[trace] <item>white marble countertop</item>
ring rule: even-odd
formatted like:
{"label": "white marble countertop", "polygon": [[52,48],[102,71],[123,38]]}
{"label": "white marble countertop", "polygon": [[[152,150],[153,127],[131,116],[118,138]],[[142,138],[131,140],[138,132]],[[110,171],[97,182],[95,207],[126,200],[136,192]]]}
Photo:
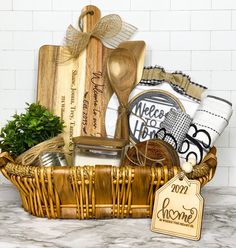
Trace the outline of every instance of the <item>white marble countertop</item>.
{"label": "white marble countertop", "polygon": [[141,248],[152,247],[170,248],[174,247],[181,248],[186,247],[227,248],[236,247],[236,188],[220,188],[210,187],[202,189],[202,193],[205,199],[205,206],[201,241],[191,241],[150,232],[151,219],[131,219],[91,220],[50,220],[43,218],[34,217],[30,215],[22,209],[17,190],[11,185],[2,184],[0,187],[0,248],[18,248],[22,247],[26,248],[51,247],[55,248],[84,247],[143,247]]}

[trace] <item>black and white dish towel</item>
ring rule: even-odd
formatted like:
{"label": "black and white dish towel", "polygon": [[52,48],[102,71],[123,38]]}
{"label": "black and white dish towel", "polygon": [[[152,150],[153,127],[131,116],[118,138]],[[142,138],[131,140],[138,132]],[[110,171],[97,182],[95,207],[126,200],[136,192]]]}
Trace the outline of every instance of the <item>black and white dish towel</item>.
{"label": "black and white dish towel", "polygon": [[192,123],[192,118],[187,114],[179,110],[177,110],[173,108],[171,108],[169,112],[166,115],[164,121],[160,123],[160,129],[157,133],[156,136],[161,139],[167,142],[173,146],[175,150],[178,150],[182,143],[190,127],[191,121]]}
{"label": "black and white dish towel", "polygon": [[232,114],[232,104],[225,100],[215,96],[208,95],[201,103],[193,119],[193,121],[187,134],[179,150],[179,155],[181,159],[181,164],[190,159],[190,158],[195,160],[198,165],[203,159],[213,145],[229,123],[229,120]]}

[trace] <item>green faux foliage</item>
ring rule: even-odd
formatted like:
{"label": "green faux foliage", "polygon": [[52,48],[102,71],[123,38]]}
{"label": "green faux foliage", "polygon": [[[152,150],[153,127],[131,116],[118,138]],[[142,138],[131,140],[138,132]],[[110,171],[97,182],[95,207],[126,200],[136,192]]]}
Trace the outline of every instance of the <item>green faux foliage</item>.
{"label": "green faux foliage", "polygon": [[59,117],[54,115],[50,112],[43,106],[39,104],[34,103],[32,104],[27,104],[26,113],[20,114],[21,115],[15,114],[12,120],[8,121],[5,127],[2,128],[0,134],[0,149],[2,149],[2,152],[5,151],[9,152],[11,156],[16,157],[25,151],[41,142],[54,137],[63,131],[64,126]]}

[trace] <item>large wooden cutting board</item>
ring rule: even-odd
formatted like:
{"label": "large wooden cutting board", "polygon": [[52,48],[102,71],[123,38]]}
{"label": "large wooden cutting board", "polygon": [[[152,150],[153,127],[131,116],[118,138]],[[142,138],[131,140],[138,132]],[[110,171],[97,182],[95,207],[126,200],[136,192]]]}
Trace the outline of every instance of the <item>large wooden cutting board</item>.
{"label": "large wooden cutting board", "polygon": [[[72,59],[66,62],[62,62],[64,54],[63,50],[66,47],[49,45],[41,47],[39,53],[38,77],[37,100],[58,116],[64,121],[66,126],[64,136],[66,144],[66,150],[70,152],[73,150],[72,137],[82,135],[106,137],[105,124],[105,112],[110,98],[112,94],[112,90],[109,83],[106,71],[106,58],[111,50],[103,46],[100,40],[92,37],[86,49],[80,55],[77,59]],[[89,14],[84,16],[83,20],[84,32],[90,31],[100,18],[101,14],[99,9],[91,5],[85,7],[82,11],[92,10],[94,14],[92,15]]]}

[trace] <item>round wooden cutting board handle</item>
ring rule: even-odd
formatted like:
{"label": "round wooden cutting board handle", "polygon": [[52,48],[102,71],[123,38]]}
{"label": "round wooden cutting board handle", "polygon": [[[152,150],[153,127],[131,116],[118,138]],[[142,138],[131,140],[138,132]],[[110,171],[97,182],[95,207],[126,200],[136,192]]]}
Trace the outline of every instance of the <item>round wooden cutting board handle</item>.
{"label": "round wooden cutting board handle", "polygon": [[82,9],[81,16],[82,16],[81,20],[82,22],[83,32],[90,32],[96,24],[100,19],[101,17],[101,13],[100,9],[95,6],[91,5],[88,5]]}

